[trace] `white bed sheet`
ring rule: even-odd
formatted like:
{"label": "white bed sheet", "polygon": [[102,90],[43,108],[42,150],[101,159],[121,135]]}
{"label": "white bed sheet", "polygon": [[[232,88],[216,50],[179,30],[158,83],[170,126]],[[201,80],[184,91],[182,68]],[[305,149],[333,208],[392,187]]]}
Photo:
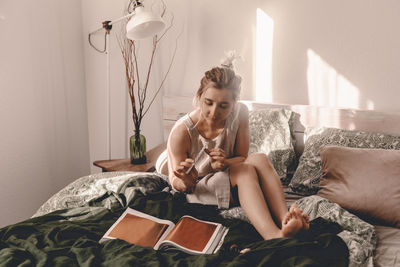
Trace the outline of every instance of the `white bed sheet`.
{"label": "white bed sheet", "polygon": [[375,230],[377,235],[377,241],[378,239],[377,247],[375,250],[373,263],[368,266],[381,267],[396,267],[400,266],[400,229],[391,227],[381,226],[375,226]]}

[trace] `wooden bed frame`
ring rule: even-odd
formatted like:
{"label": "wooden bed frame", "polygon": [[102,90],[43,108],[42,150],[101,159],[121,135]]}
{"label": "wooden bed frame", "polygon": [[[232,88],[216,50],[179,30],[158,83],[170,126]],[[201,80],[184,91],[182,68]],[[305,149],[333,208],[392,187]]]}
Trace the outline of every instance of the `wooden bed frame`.
{"label": "wooden bed frame", "polygon": [[[277,108],[282,107],[294,111],[296,114],[294,126],[296,141],[296,145],[295,149],[297,154],[300,155],[304,148],[304,132],[307,126],[321,126],[337,128],[348,130],[355,130],[377,132],[400,135],[400,113],[369,110],[346,109],[305,105],[274,104],[251,101],[240,101],[248,106],[249,110],[267,108]],[[167,140],[170,131],[176,120],[193,109],[192,98],[183,96],[163,96],[163,109],[164,139]]]}

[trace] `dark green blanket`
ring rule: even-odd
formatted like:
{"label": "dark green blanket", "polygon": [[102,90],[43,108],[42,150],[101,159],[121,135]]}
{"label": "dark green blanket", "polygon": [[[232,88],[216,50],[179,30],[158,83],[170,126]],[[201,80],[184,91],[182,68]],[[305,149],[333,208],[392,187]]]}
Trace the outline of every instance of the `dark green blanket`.
{"label": "dark green blanket", "polygon": [[[142,247],[130,244],[121,240],[112,240],[99,245],[98,241],[125,209],[120,203],[124,196],[116,196],[112,194],[106,194],[82,207],[61,210],[28,220],[0,229],[0,266],[158,266],[347,266],[349,256],[347,246],[336,234],[341,230],[337,224],[329,223],[321,219],[317,219],[311,222],[311,229],[305,234],[296,236],[296,238],[283,238],[264,241],[250,224],[241,220],[233,219],[225,219],[221,217],[215,207],[186,203],[180,194],[172,194],[168,192],[159,192],[147,195],[138,194],[126,204],[132,208],[139,210],[160,218],[165,218],[176,222],[182,215],[187,214],[203,219],[220,222],[229,227],[229,232],[221,249],[216,254],[195,256],[176,251],[156,251],[149,247]],[[241,254],[233,247],[250,248],[249,252]]]}

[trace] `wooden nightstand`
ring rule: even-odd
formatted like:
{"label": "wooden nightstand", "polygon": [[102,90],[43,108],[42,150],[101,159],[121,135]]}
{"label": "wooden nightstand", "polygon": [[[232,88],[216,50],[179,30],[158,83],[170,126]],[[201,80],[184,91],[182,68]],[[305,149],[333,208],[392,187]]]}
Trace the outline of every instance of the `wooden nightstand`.
{"label": "wooden nightstand", "polygon": [[93,165],[101,168],[103,172],[120,171],[127,171],[144,172],[148,171],[150,172],[155,170],[155,165],[158,157],[166,148],[166,143],[157,146],[147,152],[146,151],[147,163],[143,164],[131,164],[129,159],[123,159],[103,160],[93,161]]}

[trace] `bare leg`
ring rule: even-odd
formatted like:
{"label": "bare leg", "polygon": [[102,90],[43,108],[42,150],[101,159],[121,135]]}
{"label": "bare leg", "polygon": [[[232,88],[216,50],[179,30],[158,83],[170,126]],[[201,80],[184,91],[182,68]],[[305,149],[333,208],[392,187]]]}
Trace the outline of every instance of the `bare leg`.
{"label": "bare leg", "polygon": [[[287,213],[288,212],[285,200],[281,183],[279,178],[274,168],[266,155],[261,153],[258,153],[249,155],[245,162],[249,164],[254,166],[257,172],[263,193],[266,200],[270,209],[278,224],[281,224]],[[283,225],[278,225],[281,227]]]}
{"label": "bare leg", "polygon": [[286,211],[280,223],[283,225],[281,230],[275,223],[272,217],[269,209],[264,197],[264,195],[259,182],[257,173],[254,167],[248,164],[238,164],[231,166],[230,172],[231,182],[232,186],[238,186],[239,201],[248,218],[259,233],[264,239],[269,239],[293,235],[302,229],[302,222],[297,213]]}

